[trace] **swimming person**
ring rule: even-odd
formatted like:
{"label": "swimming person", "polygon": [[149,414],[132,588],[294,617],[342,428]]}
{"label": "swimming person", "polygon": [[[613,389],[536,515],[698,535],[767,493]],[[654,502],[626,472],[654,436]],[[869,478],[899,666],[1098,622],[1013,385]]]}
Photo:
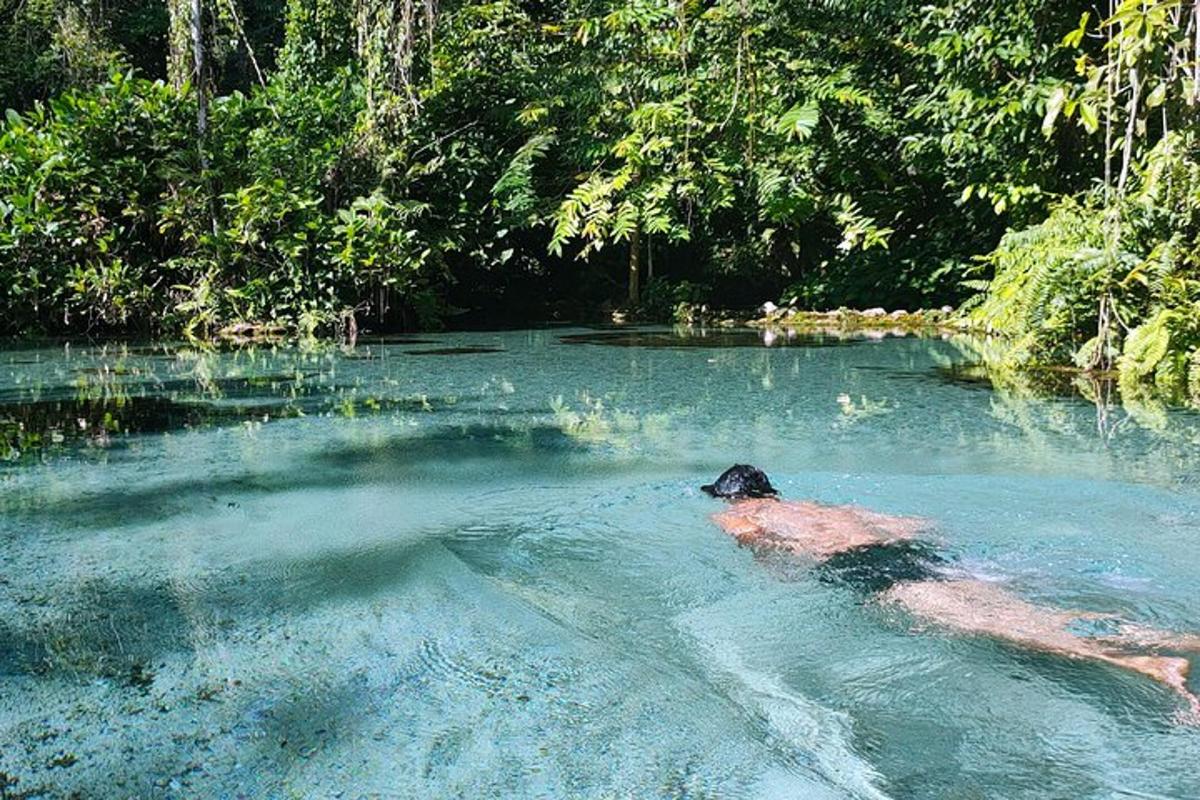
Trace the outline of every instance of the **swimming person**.
{"label": "swimming person", "polygon": [[[1159,650],[1200,652],[1200,636],[1175,635],[1121,621],[1114,615],[1036,606],[994,583],[975,578],[953,565],[916,536],[928,527],[923,519],[885,515],[852,506],[827,506],[815,502],[781,500],[764,472],[750,465],[735,465],[702,490],[712,496],[730,501],[729,507],[712,518],[741,544],[758,549],[782,551],[815,561],[821,579],[844,583],[884,605],[902,608],[913,616],[957,632],[986,636],[1031,649],[1072,658],[1099,661],[1146,675],[1176,691],[1189,705],[1188,722],[1200,723],[1200,700],[1187,689],[1188,659],[1160,654]],[[1108,620],[1114,623],[1112,632],[1082,636],[1071,629],[1086,620]]]}

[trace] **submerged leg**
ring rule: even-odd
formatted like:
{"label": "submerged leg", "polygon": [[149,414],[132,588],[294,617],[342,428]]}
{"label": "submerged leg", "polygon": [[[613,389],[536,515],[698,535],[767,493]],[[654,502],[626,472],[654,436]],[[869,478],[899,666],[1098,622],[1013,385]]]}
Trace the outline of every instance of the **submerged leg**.
{"label": "submerged leg", "polygon": [[1175,691],[1187,701],[1192,715],[1200,719],[1200,700],[1187,689],[1186,680],[1189,664],[1186,659],[1154,655],[1129,654],[1104,646],[1112,642],[1078,636],[1068,626],[1085,614],[1036,606],[994,584],[973,580],[900,583],[888,590],[881,598],[882,602],[899,606],[920,618],[961,632],[988,636],[1040,651],[1112,664],[1150,677]]}
{"label": "submerged leg", "polygon": [[1097,640],[1117,647],[1131,647],[1200,652],[1200,636],[1188,634],[1175,634],[1131,623],[1121,623],[1116,633],[1095,636]]}

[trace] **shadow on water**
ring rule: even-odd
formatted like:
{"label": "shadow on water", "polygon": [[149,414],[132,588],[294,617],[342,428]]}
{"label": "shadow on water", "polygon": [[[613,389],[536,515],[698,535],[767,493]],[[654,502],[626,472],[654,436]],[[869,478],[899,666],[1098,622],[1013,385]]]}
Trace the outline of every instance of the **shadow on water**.
{"label": "shadow on water", "polygon": [[[383,540],[366,547],[346,547],[283,560],[269,559],[182,582],[162,578],[150,584],[132,584],[99,578],[42,586],[16,599],[15,610],[0,621],[0,676],[24,674],[54,675],[81,680],[104,677],[134,689],[145,689],[153,683],[155,666],[171,653],[193,653],[202,643],[223,637],[225,630],[267,617],[303,616],[308,610],[353,600],[369,599],[420,578],[430,557],[459,556],[444,545],[457,539],[457,530],[442,530],[397,540]],[[510,543],[520,532],[499,528],[492,531],[502,543]]]}
{"label": "shadow on water", "polygon": [[584,452],[587,448],[586,444],[568,434],[560,427],[545,424],[507,425],[478,423],[434,427],[417,436],[410,435],[393,437],[382,442],[363,445],[348,445],[323,452],[317,458],[322,463],[342,469],[373,472],[380,467],[385,474],[376,474],[376,479],[386,483],[402,472],[427,463],[440,463],[481,459],[507,461],[524,453],[532,458],[535,465],[542,456],[557,453]]}
{"label": "shadow on water", "polygon": [[429,412],[446,409],[475,398],[411,396],[401,397],[373,396],[326,385],[307,385],[293,379],[260,378],[217,380],[206,396],[196,392],[195,381],[170,381],[150,386],[124,387],[123,391],[96,396],[86,394],[18,399],[0,396],[0,458],[8,449],[10,459],[16,455],[75,445],[110,447],[121,444],[121,437],[142,434],[160,434],[192,429],[235,426],[248,422],[262,422],[327,413],[354,416],[395,412]]}
{"label": "shadow on water", "polygon": [[[521,531],[494,526],[482,531],[448,530],[279,561],[265,561],[232,574],[218,573],[185,582],[162,580],[146,585],[129,585],[98,578],[35,586],[10,591],[18,612],[0,620],[0,674],[19,672],[53,673],[76,677],[101,676],[138,688],[153,680],[154,664],[168,653],[193,651],[199,630],[217,631],[236,620],[252,619],[375,595],[409,579],[420,569],[421,556],[434,551],[451,555],[478,573],[498,569],[505,550]],[[354,444],[312,455],[306,466],[267,473],[172,481],[147,488],[125,488],[95,496],[76,496],[59,500],[0,497],[0,510],[13,517],[25,516],[37,525],[93,529],[160,521],[179,514],[224,510],[229,497],[317,488],[407,483],[434,464],[479,460],[480,470],[456,470],[457,481],[495,483],[495,465],[499,463],[518,480],[527,475],[563,475],[562,455],[584,454],[595,448],[552,426],[451,425],[434,428],[423,434],[394,437],[375,444]],[[607,468],[588,461],[589,474]],[[626,464],[606,467],[628,471]]]}
{"label": "shadow on water", "polygon": [[1070,370],[1045,368],[1041,369],[1028,369],[1021,372],[1019,386],[1013,375],[983,363],[967,362],[935,367],[931,374],[934,379],[944,384],[988,391],[1010,391],[1018,389],[1027,396],[1046,398],[1086,396],[1096,390],[1111,392],[1116,385],[1116,376],[1084,376]]}
{"label": "shadow on water", "polygon": [[200,402],[180,401],[153,396],[139,397],[66,400],[58,399],[16,403],[0,403],[0,417],[30,438],[47,444],[79,439],[103,440],[115,434],[162,433],[222,423],[231,424],[270,412],[285,414],[289,409],[278,404],[232,405],[216,407]]}
{"label": "shadow on water", "polygon": [[418,435],[399,435],[377,442],[336,446],[308,456],[307,462],[268,472],[244,472],[163,482],[146,488],[119,488],[96,495],[78,495],[57,500],[11,492],[0,497],[0,513],[71,527],[94,529],[156,521],[184,513],[210,510],[224,504],[231,495],[240,496],[311,489],[410,483],[431,467],[479,460],[490,466],[481,472],[458,471],[456,480],[489,482],[496,478],[492,463],[502,463],[507,473],[539,475],[562,474],[563,464],[552,456],[584,454],[594,447],[552,425],[524,425],[468,424],[435,426]]}
{"label": "shadow on water", "polygon": [[[1031,650],[996,640],[984,639],[977,643],[993,652],[989,655],[997,664],[1006,660],[1022,669],[1012,677],[1028,681],[1031,675],[1053,683],[1065,691],[1086,699],[1089,704],[1101,710],[1108,716],[1133,726],[1153,725],[1163,731],[1170,731],[1173,726],[1169,710],[1182,706],[1182,702],[1173,691],[1147,677],[1117,667],[1088,660],[1079,660]],[[1147,714],[1147,708],[1162,708],[1165,713]]]}
{"label": "shadow on water", "polygon": [[440,340],[405,334],[395,334],[393,335],[368,335],[359,337],[357,342],[361,345],[437,345],[442,343]]}
{"label": "shadow on water", "polygon": [[131,585],[99,579],[43,587],[39,593],[17,602],[20,612],[0,622],[0,674],[55,674],[82,679],[105,677],[139,689],[152,682],[154,665],[170,653],[193,652],[198,641],[240,621],[281,613],[291,613],[352,598],[369,597],[410,579],[419,569],[419,552],[438,545],[436,541],[426,539],[389,543],[367,549],[327,552],[315,557],[265,563],[236,575],[220,575],[183,585],[164,580],[148,585]]}
{"label": "shadow on water", "polygon": [[285,775],[298,757],[306,757],[316,751],[337,746],[341,739],[353,740],[356,732],[369,723],[373,715],[364,713],[363,702],[372,702],[367,679],[363,674],[351,674],[332,686],[292,687],[284,697],[258,708],[248,708],[243,725],[250,722],[247,731],[254,739],[249,744],[259,752],[259,759],[271,765],[272,770]]}
{"label": "shadow on water", "polygon": [[[63,400],[108,398],[114,400],[155,395],[175,398],[180,396],[204,399],[274,396],[287,397],[331,390],[337,387],[310,380],[322,376],[316,372],[221,378],[159,378],[149,372],[108,368],[83,367],[72,370],[80,377],[81,383],[37,388],[23,387],[0,390],[0,403],[7,407],[45,400]],[[138,380],[122,380],[131,377]]]}
{"label": "shadow on water", "polygon": [[[952,362],[931,367],[909,370],[889,366],[872,364],[855,364],[850,366],[851,371],[872,373],[891,380],[925,384],[932,383],[988,392],[1013,392],[1018,389],[1023,396],[1047,399],[1085,396],[1080,384],[1086,379],[1068,370],[1050,369],[1026,370],[1020,373],[1021,381],[1018,387],[1010,376],[986,364],[974,362]],[[1092,387],[1110,388],[1116,385],[1115,377],[1103,376],[1088,376],[1085,381]]]}
{"label": "shadow on water", "polygon": [[141,690],[153,682],[154,663],[163,653],[188,647],[190,624],[180,604],[178,592],[168,585],[146,586],[114,585],[106,580],[96,579],[59,586],[43,586],[37,594],[17,600],[21,613],[0,622],[0,674],[61,674],[82,679],[105,677]]}

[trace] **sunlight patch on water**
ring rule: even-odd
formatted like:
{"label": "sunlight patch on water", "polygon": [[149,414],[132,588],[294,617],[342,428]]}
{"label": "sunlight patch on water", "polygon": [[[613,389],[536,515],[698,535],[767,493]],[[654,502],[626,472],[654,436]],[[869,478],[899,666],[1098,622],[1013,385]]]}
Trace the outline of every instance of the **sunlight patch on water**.
{"label": "sunlight patch on water", "polygon": [[867,800],[885,800],[888,796],[878,788],[880,777],[873,767],[856,753],[852,746],[851,720],[847,715],[833,711],[787,688],[779,677],[750,667],[734,643],[714,634],[711,609],[701,609],[679,618],[678,625],[694,639],[700,648],[703,660],[714,674],[715,682],[725,685],[730,695],[751,714],[765,718],[772,736],[782,740],[782,746],[801,753],[816,774],[850,796]]}

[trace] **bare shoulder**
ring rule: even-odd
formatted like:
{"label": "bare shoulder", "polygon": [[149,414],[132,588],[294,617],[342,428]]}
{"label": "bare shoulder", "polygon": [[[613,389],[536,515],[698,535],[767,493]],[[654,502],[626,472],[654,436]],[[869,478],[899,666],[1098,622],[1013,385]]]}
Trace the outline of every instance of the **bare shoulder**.
{"label": "bare shoulder", "polygon": [[756,528],[771,529],[781,522],[785,522],[789,519],[799,519],[805,514],[805,506],[810,506],[815,504],[771,499],[743,499],[733,503],[724,510],[713,515],[712,519],[726,531],[732,533],[748,528]]}
{"label": "bare shoulder", "polygon": [[727,533],[736,537],[750,536],[760,531],[761,526],[750,511],[738,508],[735,506],[712,515],[712,520]]}

